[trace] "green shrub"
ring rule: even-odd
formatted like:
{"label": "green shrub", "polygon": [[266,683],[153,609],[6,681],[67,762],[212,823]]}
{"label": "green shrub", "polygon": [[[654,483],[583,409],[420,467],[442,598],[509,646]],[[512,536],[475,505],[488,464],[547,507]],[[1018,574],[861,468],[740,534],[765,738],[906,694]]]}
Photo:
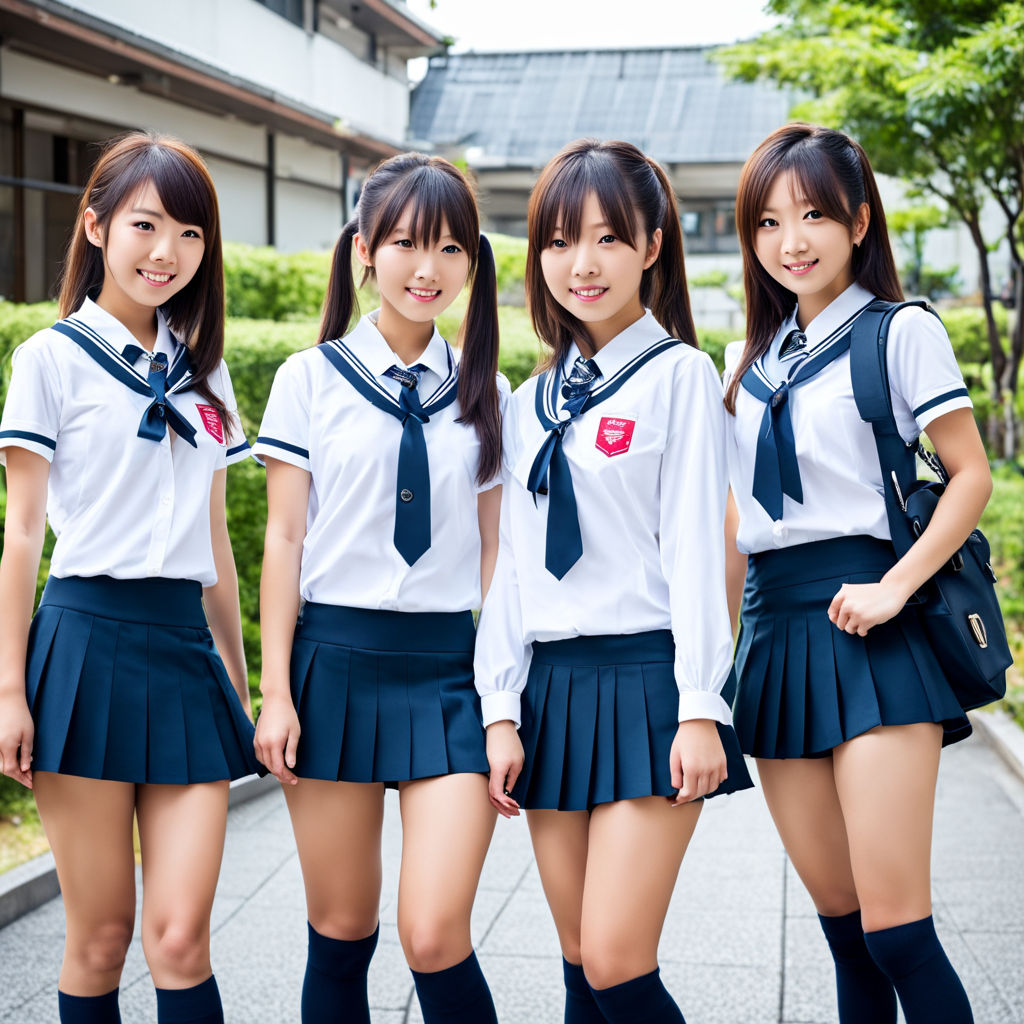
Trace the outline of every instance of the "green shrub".
{"label": "green shrub", "polygon": [[[977,306],[960,306],[942,310],[941,315],[960,365],[971,364],[986,364],[989,360],[989,347],[984,309]],[[994,315],[1004,346],[1006,342],[1008,325],[1006,309],[997,304],[994,308]]]}
{"label": "green shrub", "polygon": [[329,274],[331,256],[330,252],[309,252],[283,253],[269,247],[256,247],[227,242],[224,247],[225,282],[228,316],[267,320],[282,320],[292,318],[319,318]]}

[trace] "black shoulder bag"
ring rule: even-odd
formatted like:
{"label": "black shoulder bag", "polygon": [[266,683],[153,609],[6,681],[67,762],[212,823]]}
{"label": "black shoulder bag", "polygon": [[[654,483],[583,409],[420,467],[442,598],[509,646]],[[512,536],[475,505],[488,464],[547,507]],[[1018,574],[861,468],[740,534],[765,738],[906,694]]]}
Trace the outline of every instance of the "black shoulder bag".
{"label": "black shoulder bag", "polygon": [[[1000,699],[1005,693],[1005,671],[1013,663],[995,590],[996,577],[992,569],[989,543],[979,529],[974,529],[957,553],[907,602],[918,605],[935,654],[945,670],[959,703],[966,711]],[[882,475],[887,516],[896,555],[902,557],[926,528],[949,477],[937,456],[924,449],[917,437],[910,444],[901,439],[893,413],[886,354],[887,334],[895,312],[911,304],[935,313],[925,302],[891,303],[876,299],[859,315],[852,328],[850,363],[854,398],[862,419],[872,424]],[[917,479],[916,459],[918,455],[932,468],[940,480]]]}

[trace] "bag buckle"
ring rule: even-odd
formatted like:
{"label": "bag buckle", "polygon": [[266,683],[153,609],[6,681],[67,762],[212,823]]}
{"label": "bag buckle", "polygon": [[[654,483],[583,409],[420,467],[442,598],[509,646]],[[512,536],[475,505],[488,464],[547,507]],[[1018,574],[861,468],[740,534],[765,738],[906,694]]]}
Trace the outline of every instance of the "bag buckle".
{"label": "bag buckle", "polygon": [[975,640],[980,648],[984,649],[988,648],[987,632],[983,621],[980,615],[976,613],[972,613],[968,615],[968,623]]}

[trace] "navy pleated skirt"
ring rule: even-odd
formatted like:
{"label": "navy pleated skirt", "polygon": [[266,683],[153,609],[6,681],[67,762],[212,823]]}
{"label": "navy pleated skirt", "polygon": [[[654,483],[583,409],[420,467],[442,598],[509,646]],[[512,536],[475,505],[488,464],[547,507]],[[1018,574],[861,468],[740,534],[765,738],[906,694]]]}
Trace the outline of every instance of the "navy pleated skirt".
{"label": "navy pleated skirt", "polygon": [[354,782],[396,782],[457,773],[488,773],[484,733],[473,674],[474,627],[472,613],[406,613],[306,603],[294,634],[291,665],[291,689],[301,728],[295,772],[299,777]]}
{"label": "navy pleated skirt", "polygon": [[27,698],[35,724],[33,770],[133,783],[186,784],[241,778],[260,769],[253,750],[253,728],[229,679],[206,622],[198,581],[159,579],[122,580],[101,577],[49,578],[30,630],[26,669]]}
{"label": "navy pleated skirt", "polygon": [[873,537],[857,536],[830,539],[752,555],[749,559],[736,658],[738,690],[733,719],[743,752],[762,758],[823,757],[834,747],[877,726],[932,722],[944,725],[944,745],[970,736],[971,728],[930,645],[918,612],[910,605],[886,623],[873,627],[864,638],[838,630],[828,618],[828,607],[843,583],[876,583],[896,561],[891,544]]}
{"label": "navy pleated skirt", "polygon": [[[674,796],[678,789],[671,784],[670,750],[677,731],[679,694],[674,677],[674,640],[669,629],[629,635],[582,636],[552,642],[535,642],[522,702],[520,736],[525,750],[525,765],[511,795],[526,809],[589,810],[602,803],[655,795]],[[733,728],[718,725],[727,758],[728,777],[710,797],[752,787]],[[731,702],[734,686],[731,676],[721,696]]]}

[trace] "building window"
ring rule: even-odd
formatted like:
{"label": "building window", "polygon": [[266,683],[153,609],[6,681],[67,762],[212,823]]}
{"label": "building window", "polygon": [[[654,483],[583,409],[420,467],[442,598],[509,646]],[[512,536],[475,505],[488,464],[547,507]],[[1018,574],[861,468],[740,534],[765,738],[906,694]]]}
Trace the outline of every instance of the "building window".
{"label": "building window", "polygon": [[301,28],[304,24],[304,0],[256,0],[256,2]]}
{"label": "building window", "polygon": [[681,223],[686,251],[690,253],[734,253],[739,251],[739,243],[736,228],[734,203],[723,200],[684,200],[680,202],[681,208]]}

